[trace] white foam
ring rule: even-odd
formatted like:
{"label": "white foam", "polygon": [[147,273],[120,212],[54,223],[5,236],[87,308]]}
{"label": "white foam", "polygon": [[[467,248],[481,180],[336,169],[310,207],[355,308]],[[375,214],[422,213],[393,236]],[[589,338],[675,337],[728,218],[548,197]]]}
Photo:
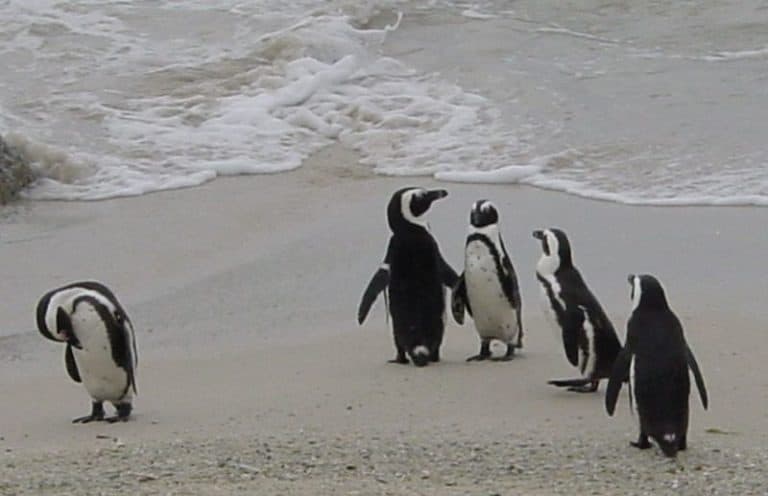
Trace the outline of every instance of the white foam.
{"label": "white foam", "polygon": [[[691,113],[692,128],[670,126],[673,110],[653,118],[666,132],[635,136],[654,126],[643,126],[634,91],[625,91],[602,112],[599,90],[577,93],[591,100],[571,102],[551,88],[576,87],[585,74],[592,78],[619,78],[613,86],[622,87],[623,70],[647,63],[648,75],[663,70],[649,57],[674,58],[674,64],[732,61],[755,64],[768,55],[760,40],[695,47],[642,45],[642,36],[627,37],[617,28],[596,29],[561,10],[543,20],[533,19],[528,4],[516,5],[516,12],[504,10],[505,2],[434,0],[416,5],[404,0],[296,0],[150,2],[33,0],[0,3],[0,64],[11,68],[0,83],[0,133],[12,131],[42,178],[23,195],[32,199],[101,199],[198,185],[222,175],[273,173],[299,168],[309,156],[334,141],[360,152],[361,165],[383,175],[432,176],[443,181],[525,184],[613,202],[658,205],[768,205],[768,181],[765,171],[768,154],[754,144],[758,133],[747,125],[761,116],[741,103],[750,86],[734,88],[735,130],[721,139],[733,141],[733,147],[719,147],[719,129]],[[423,16],[451,14],[491,22],[504,15],[517,31],[531,33],[543,42],[544,52],[518,52],[515,47],[488,59],[481,83],[519,88],[508,92],[485,91],[494,100],[472,93],[437,74],[425,74],[381,53],[387,36],[400,25],[402,7],[416,24]],[[587,53],[564,51],[574,38],[601,43],[605,49]],[[627,126],[627,134],[605,135]],[[616,60],[630,60],[629,65],[611,65]],[[628,108],[625,116],[609,109]],[[758,48],[718,50],[746,45]],[[628,144],[617,139],[629,135]]]}

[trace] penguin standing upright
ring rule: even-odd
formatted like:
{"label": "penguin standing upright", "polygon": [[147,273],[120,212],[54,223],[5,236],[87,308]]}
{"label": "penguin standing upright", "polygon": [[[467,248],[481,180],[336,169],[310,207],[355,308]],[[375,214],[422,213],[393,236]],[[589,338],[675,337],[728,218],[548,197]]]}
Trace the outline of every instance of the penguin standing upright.
{"label": "penguin standing upright", "polygon": [[650,448],[649,437],[655,440],[666,456],[674,457],[678,451],[687,449],[687,434],[689,415],[689,396],[690,390],[689,367],[693,374],[704,408],[708,408],[708,398],[704,381],[693,353],[686,342],[681,323],[668,305],[663,287],[656,278],[650,275],[630,275],[628,279],[631,287],[632,312],[627,324],[627,333],[625,346],[619,354],[609,381],[605,400],[607,413],[613,415],[618,395],[623,382],[629,379],[631,393],[638,412],[640,431],[638,441],[630,444],[640,449]]}
{"label": "penguin standing upright", "polygon": [[430,190],[414,187],[406,187],[394,193],[388,205],[387,214],[389,226],[392,232],[384,261],[371,280],[364,293],[358,311],[358,323],[362,324],[378,294],[386,288],[389,301],[388,310],[392,318],[393,331],[397,356],[392,362],[408,364],[408,355],[416,366],[423,366],[440,360],[439,352],[444,332],[445,293],[444,286],[453,287],[458,276],[442,257],[437,243],[430,233],[424,216],[434,201],[448,196],[446,190]]}
{"label": "penguin standing upright", "polygon": [[570,244],[565,233],[558,229],[534,230],[533,237],[541,241],[542,253],[537,265],[536,274],[541,287],[543,308],[562,340],[567,358],[572,365],[578,368],[583,377],[578,379],[552,380],[550,384],[560,387],[568,387],[570,391],[583,392],[593,392],[597,390],[600,379],[609,377],[616,357],[621,346],[613,326],[595,297],[587,286],[579,272],[573,264]]}
{"label": "penguin standing upright", "polygon": [[[75,423],[105,420],[111,422],[127,420],[131,414],[133,396],[136,392],[135,374],[137,366],[137,355],[135,338],[131,321],[113,293],[103,284],[91,281],[70,284],[50,291],[43,296],[37,306],[36,318],[39,332],[48,339],[66,343],[65,356],[66,369],[73,381],[83,383],[92,400],[92,410],[90,415],[74,419]],[[103,401],[110,401],[116,409],[116,416],[105,419]]]}
{"label": "penguin standing upright", "polygon": [[493,204],[486,200],[479,200],[473,204],[470,215],[470,227],[465,246],[465,267],[452,293],[452,309],[454,317],[459,324],[463,323],[465,308],[474,319],[476,329],[481,339],[480,354],[469,357],[466,361],[485,360],[491,357],[490,344],[493,339],[504,342],[507,346],[505,356],[494,360],[506,361],[513,359],[515,347],[522,347],[523,328],[522,323],[522,305],[517,278],[512,264],[501,237],[498,224],[498,212]]}

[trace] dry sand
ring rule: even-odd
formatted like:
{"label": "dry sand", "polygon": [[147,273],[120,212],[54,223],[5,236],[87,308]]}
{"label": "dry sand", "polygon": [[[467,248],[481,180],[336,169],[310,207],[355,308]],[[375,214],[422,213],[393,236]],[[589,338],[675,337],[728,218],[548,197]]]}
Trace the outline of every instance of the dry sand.
{"label": "dry sand", "polygon": [[[490,198],[500,207],[503,234],[523,287],[526,339],[524,352],[511,363],[464,363],[479,345],[471,326],[447,325],[442,363],[422,369],[384,363],[395,354],[380,300],[362,329],[353,322],[359,297],[383,255],[388,234],[383,210],[392,191],[405,184],[431,185],[430,180],[374,178],[353,167],[355,156],[333,147],[315,156],[303,170],[288,174],[220,180],[200,188],[94,203],[22,203],[3,209],[0,224],[3,276],[0,280],[2,334],[21,333],[0,339],[0,395],[3,399],[0,432],[0,494],[172,494],[765,494],[767,361],[764,337],[768,321],[764,256],[768,249],[764,208],[638,208],[585,200],[530,188],[442,184],[451,194],[430,211],[431,228],[449,261],[459,269],[469,207],[475,199]],[[637,428],[624,398],[614,419],[604,413],[603,390],[593,396],[568,393],[546,386],[546,379],[574,375],[540,313],[534,270],[539,248],[530,234],[534,228],[558,225],[571,234],[575,260],[623,336],[629,301],[626,273],[653,272],[664,282],[707,380],[712,405],[706,413],[693,395],[689,450],[675,462],[664,459],[658,450],[639,452],[627,447]],[[123,425],[69,423],[90,408],[86,392],[65,376],[62,348],[39,337],[33,327],[36,299],[50,287],[87,277],[100,279],[116,290],[136,325],[140,356],[135,418]]]}

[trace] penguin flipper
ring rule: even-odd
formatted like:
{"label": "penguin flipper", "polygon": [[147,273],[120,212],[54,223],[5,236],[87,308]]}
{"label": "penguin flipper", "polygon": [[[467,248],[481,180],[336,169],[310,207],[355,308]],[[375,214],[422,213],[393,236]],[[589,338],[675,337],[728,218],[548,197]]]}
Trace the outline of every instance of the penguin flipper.
{"label": "penguin flipper", "polygon": [[629,369],[631,362],[632,354],[629,349],[623,348],[619,353],[614,363],[607,387],[605,399],[605,404],[607,413],[612,416],[615,410],[617,401],[623,382],[627,380],[629,373]]}
{"label": "penguin flipper", "polygon": [[77,367],[71,345],[67,343],[65,351],[65,363],[66,369],[69,375],[72,380],[78,383],[82,382],[78,367]]}
{"label": "penguin flipper", "polygon": [[463,325],[464,321],[464,316],[465,308],[471,317],[472,313],[466,292],[466,285],[464,276],[464,272],[458,277],[458,281],[452,290],[451,299],[451,306],[453,317],[458,324]]}
{"label": "penguin flipper", "polygon": [[383,266],[376,271],[368,285],[363,295],[359,306],[357,318],[358,320],[358,324],[362,324],[366,318],[371,307],[378,296],[388,285],[390,275],[388,266]]}
{"label": "penguin flipper", "polygon": [[449,265],[438,251],[438,255],[440,267],[440,274],[443,281],[443,284],[449,288],[454,288],[457,284],[459,277],[453,268]]}
{"label": "penguin flipper", "polygon": [[504,292],[513,308],[520,308],[521,299],[517,279],[516,273],[504,246],[503,240],[500,240],[503,252],[502,255],[502,266],[505,277],[502,278],[502,284]]}
{"label": "penguin flipper", "polygon": [[574,367],[578,367],[579,339],[579,334],[583,330],[579,328],[571,328],[563,325],[562,332],[562,338],[567,359]]}
{"label": "penguin flipper", "polygon": [[704,409],[708,409],[708,396],[703,377],[700,370],[694,355],[690,347],[686,346],[686,357],[688,365],[692,372],[699,392]]}

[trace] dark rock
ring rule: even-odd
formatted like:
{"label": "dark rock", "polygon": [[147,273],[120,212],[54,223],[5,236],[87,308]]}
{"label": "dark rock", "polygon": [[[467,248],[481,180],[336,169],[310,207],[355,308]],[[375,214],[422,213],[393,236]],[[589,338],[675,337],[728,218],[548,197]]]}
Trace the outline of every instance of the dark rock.
{"label": "dark rock", "polygon": [[4,204],[16,198],[20,190],[22,189],[34,180],[34,176],[29,166],[28,160],[17,150],[10,145],[0,136],[0,204]]}

